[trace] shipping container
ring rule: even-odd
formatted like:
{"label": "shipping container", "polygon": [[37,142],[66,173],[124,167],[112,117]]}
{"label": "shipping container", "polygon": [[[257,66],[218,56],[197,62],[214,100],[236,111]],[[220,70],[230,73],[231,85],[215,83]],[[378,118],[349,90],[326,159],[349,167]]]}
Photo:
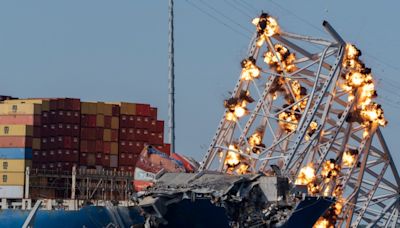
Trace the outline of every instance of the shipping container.
{"label": "shipping container", "polygon": [[153,107],[150,107],[150,116],[152,120],[157,120],[157,108]]}
{"label": "shipping container", "polygon": [[31,137],[19,136],[1,136],[0,139],[0,148],[11,148],[28,147],[26,148],[32,147],[32,139]]}
{"label": "shipping container", "polygon": [[103,152],[106,154],[110,154],[111,152],[111,142],[103,142]]}
{"label": "shipping container", "polygon": [[32,162],[31,160],[19,159],[0,159],[0,172],[25,172],[27,166],[28,167],[32,167]]}
{"label": "shipping container", "polygon": [[110,154],[117,155],[118,153],[118,143],[116,142],[111,142],[111,150]]}
{"label": "shipping container", "polygon": [[111,129],[118,129],[119,127],[119,118],[117,117],[112,117],[111,120]]}
{"label": "shipping container", "polygon": [[136,104],[132,103],[121,102],[120,105],[120,114],[131,115],[136,115]]}
{"label": "shipping container", "polygon": [[97,103],[89,102],[81,102],[81,113],[83,114],[87,114],[96,115],[97,113]]}
{"label": "shipping container", "polygon": [[118,130],[111,130],[111,141],[116,142],[118,141]]}
{"label": "shipping container", "polygon": [[104,116],[104,128],[106,128],[110,129],[111,127],[111,122],[112,116]]}
{"label": "shipping container", "polygon": [[104,129],[103,140],[108,142],[111,141],[111,129]]}
{"label": "shipping container", "polygon": [[22,115],[0,115],[0,124],[5,125],[33,125],[40,126],[42,118],[41,115],[26,115],[20,114]]}
{"label": "shipping container", "polygon": [[[33,150],[37,149],[40,150],[41,148],[41,138],[33,138],[32,141],[32,148]],[[1,137],[0,139],[1,141]]]}
{"label": "shipping container", "polygon": [[120,114],[120,106],[115,104],[111,104],[112,106],[112,116],[119,116]]}
{"label": "shipping container", "polygon": [[19,199],[24,198],[24,186],[20,186],[16,185],[18,186],[0,186],[0,198],[5,199]]}
{"label": "shipping container", "polygon": [[96,116],[96,126],[99,127],[104,127],[104,115],[100,114],[99,114],[97,115]]}
{"label": "shipping container", "polygon": [[33,132],[33,127],[28,125],[0,125],[0,136],[32,136]]}
{"label": "shipping container", "polygon": [[113,112],[113,105],[111,104],[103,104],[103,114],[107,116],[112,116]]}
{"label": "shipping container", "polygon": [[151,121],[150,117],[139,116],[135,116],[134,125],[135,128],[145,129],[149,129],[151,126]]}
{"label": "shipping container", "polygon": [[0,185],[6,185],[4,186],[13,185],[24,185],[25,181],[25,173],[23,172],[0,172]]}
{"label": "shipping container", "polygon": [[18,115],[22,114],[27,115],[37,115],[41,114],[42,109],[40,104],[0,104],[0,115]]}
{"label": "shipping container", "polygon": [[44,111],[49,111],[50,109],[50,100],[47,98],[42,99],[38,98],[31,98],[29,99],[17,99],[4,101],[3,103],[8,104],[37,104],[41,106],[41,110]]}
{"label": "shipping container", "polygon": [[0,148],[0,159],[32,159],[32,149],[30,148]]}
{"label": "shipping container", "polygon": [[135,115],[142,116],[147,116],[147,117],[151,116],[150,111],[150,105],[148,104],[136,104],[136,111]]}
{"label": "shipping container", "polygon": [[109,160],[110,164],[110,167],[115,168],[119,167],[118,166],[118,156],[116,155],[110,155],[110,162]]}

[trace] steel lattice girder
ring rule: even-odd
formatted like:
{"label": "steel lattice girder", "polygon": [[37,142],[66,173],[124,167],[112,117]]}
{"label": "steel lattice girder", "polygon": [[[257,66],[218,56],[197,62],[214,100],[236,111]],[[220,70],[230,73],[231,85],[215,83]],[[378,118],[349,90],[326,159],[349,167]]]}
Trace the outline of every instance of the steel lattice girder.
{"label": "steel lattice girder", "polygon": [[[332,41],[280,31],[279,33],[266,38],[264,47],[257,44],[257,34],[253,37],[249,49],[248,56],[254,58],[258,66],[262,65],[262,52],[271,51],[278,60],[280,67],[284,68],[276,53],[275,45],[279,43],[296,55],[296,70],[291,73],[284,71],[280,74],[264,64],[261,70],[261,77],[253,80],[243,80],[241,75],[232,93],[233,98],[240,96],[241,91],[249,91],[256,102],[247,106],[248,114],[234,121],[226,119],[228,111],[224,114],[213,139],[200,167],[200,170],[209,169],[232,173],[224,162],[229,152],[239,154],[242,160],[245,160],[251,172],[268,171],[268,165],[277,165],[293,182],[302,167],[312,162],[316,168],[316,173],[320,174],[322,164],[332,158],[340,161],[346,149],[357,150],[358,166],[344,167],[339,178],[333,182],[321,185],[325,194],[331,194],[335,186],[342,186],[345,203],[338,225],[355,227],[360,224],[375,224],[380,225],[398,224],[399,196],[400,179],[385,141],[378,126],[369,127],[367,136],[363,136],[364,126],[354,121],[347,121],[349,114],[355,110],[357,98],[349,99],[350,93],[342,89],[339,75],[343,73],[342,64],[345,45],[343,40],[328,23],[324,21],[323,26],[332,37]],[[291,126],[296,126],[293,131],[284,131],[279,123],[285,123],[278,115],[292,108],[298,106],[299,121],[294,122],[286,121]],[[254,131],[261,129],[263,147],[258,148],[259,154],[251,151],[248,139]],[[307,90],[308,94],[299,99],[294,96],[291,83],[296,80]],[[277,97],[276,86],[277,79],[284,79],[281,95]],[[318,127],[312,135],[309,134],[309,127],[312,122],[318,123]],[[286,98],[281,96],[288,96],[295,101],[289,105],[282,106]],[[232,144],[237,146],[236,150],[229,149]]]}

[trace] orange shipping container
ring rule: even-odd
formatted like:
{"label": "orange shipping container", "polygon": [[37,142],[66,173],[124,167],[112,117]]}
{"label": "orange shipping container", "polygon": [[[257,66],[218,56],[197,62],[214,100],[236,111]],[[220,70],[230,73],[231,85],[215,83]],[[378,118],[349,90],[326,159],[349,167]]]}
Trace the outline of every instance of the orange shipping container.
{"label": "orange shipping container", "polygon": [[111,120],[111,129],[119,129],[119,118],[117,117],[112,117]]}
{"label": "orange shipping container", "polygon": [[32,147],[32,139],[31,137],[17,136],[4,136],[0,137],[0,148],[21,148]]}
{"label": "orange shipping container", "polygon": [[0,124],[7,125],[7,124],[20,125],[33,125],[40,126],[41,124],[41,116],[39,115],[33,115],[27,114],[29,115],[22,114],[20,115],[0,115]]}
{"label": "orange shipping container", "polygon": [[103,140],[108,142],[111,141],[111,130],[109,129],[104,129],[103,138]]}
{"label": "orange shipping container", "polygon": [[118,154],[118,143],[116,142],[112,142],[111,145],[111,153],[109,154],[116,155]]}
{"label": "orange shipping container", "polygon": [[128,103],[122,102],[120,104],[120,114],[131,115],[136,115],[136,104],[132,103]]}

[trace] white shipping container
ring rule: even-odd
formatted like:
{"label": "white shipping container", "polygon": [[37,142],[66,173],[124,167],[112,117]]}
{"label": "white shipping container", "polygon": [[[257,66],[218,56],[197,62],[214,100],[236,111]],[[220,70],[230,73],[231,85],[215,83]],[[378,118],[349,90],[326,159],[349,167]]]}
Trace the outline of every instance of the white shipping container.
{"label": "white shipping container", "polygon": [[24,188],[24,186],[0,186],[0,198],[14,199],[18,199],[23,198]]}
{"label": "white shipping container", "polygon": [[145,171],[137,167],[136,166],[134,174],[134,178],[135,180],[152,181],[156,178],[155,177],[156,174],[148,172]]}
{"label": "white shipping container", "polygon": [[119,167],[118,166],[118,156],[116,155],[110,155],[110,167],[115,168]]}

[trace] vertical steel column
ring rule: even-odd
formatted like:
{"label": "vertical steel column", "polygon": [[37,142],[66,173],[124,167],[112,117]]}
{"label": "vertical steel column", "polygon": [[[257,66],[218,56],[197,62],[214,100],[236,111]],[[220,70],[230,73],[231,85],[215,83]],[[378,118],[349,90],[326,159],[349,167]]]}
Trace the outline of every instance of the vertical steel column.
{"label": "vertical steel column", "polygon": [[169,86],[169,135],[169,141],[171,145],[171,153],[175,153],[175,87],[174,83],[175,79],[174,68],[174,27],[173,20],[174,16],[173,11],[173,0],[169,0],[169,72],[168,76]]}

